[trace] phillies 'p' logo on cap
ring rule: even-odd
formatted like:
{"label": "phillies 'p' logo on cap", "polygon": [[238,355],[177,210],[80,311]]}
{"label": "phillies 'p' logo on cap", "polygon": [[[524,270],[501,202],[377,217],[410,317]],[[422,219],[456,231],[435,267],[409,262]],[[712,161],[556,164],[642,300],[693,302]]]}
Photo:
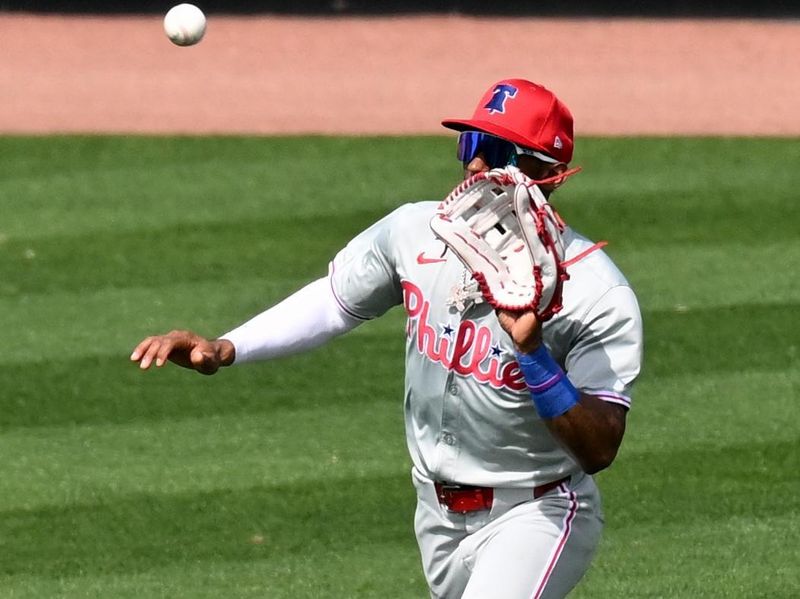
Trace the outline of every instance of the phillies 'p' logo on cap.
{"label": "phillies 'p' logo on cap", "polygon": [[510,141],[522,147],[541,152],[563,163],[569,163],[572,159],[574,144],[572,115],[567,107],[550,90],[539,84],[523,79],[506,79],[493,84],[484,94],[470,119],[450,119],[442,121],[443,126],[459,131],[481,131]]}
{"label": "phillies 'p' logo on cap", "polygon": [[502,84],[502,83],[495,86],[492,93],[492,97],[488,103],[484,107],[490,114],[499,113],[505,113],[505,105],[507,100],[516,96],[518,89],[510,84]]}

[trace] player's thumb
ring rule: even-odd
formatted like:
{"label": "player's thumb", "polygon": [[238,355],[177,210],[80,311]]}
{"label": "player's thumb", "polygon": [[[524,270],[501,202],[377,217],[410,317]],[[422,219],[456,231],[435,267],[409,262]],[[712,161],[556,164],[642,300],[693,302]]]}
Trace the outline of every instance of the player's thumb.
{"label": "player's thumb", "polygon": [[219,367],[219,361],[214,351],[209,348],[204,348],[196,347],[191,351],[190,360],[193,368],[202,374],[210,375],[215,373]]}

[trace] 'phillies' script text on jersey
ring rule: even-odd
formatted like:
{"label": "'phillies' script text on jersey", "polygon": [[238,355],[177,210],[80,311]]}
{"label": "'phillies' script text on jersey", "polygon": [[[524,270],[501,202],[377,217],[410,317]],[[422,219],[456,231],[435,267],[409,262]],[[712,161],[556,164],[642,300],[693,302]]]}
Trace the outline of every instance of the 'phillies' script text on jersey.
{"label": "'phillies' script text on jersey", "polygon": [[[402,280],[404,306],[409,318],[407,329],[407,335],[415,337],[417,350],[431,360],[463,376],[470,376],[482,383],[489,383],[492,387],[500,389],[506,387],[519,392],[527,387],[516,360],[502,362],[499,358],[503,353],[493,341],[492,332],[488,327],[480,325],[472,320],[462,320],[456,331],[450,330],[441,336],[429,322],[430,302],[424,298],[421,289],[408,280]],[[456,340],[451,344],[453,332]]]}

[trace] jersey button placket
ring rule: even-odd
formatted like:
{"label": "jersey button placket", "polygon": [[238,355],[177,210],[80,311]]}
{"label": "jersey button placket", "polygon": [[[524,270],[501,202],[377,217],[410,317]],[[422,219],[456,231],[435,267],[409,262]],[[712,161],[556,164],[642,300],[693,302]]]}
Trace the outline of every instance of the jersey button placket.
{"label": "jersey button placket", "polygon": [[458,431],[458,422],[460,406],[460,387],[454,379],[455,375],[451,371],[444,386],[443,393],[443,410],[441,426],[440,445],[441,466],[445,472],[455,472],[459,450]]}

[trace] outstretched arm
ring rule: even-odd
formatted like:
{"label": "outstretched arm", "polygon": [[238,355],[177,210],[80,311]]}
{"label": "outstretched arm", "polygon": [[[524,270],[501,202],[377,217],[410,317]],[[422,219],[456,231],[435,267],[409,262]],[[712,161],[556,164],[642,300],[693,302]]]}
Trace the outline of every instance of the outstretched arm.
{"label": "outstretched arm", "polygon": [[[592,474],[610,466],[615,458],[625,432],[626,410],[621,406],[609,403],[594,396],[577,391],[569,382],[542,345],[541,326],[533,312],[520,313],[500,310],[496,314],[501,325],[511,337],[520,355],[521,365],[536,405],[549,430],[571,453],[587,473]],[[538,373],[535,380],[529,380],[531,371]],[[536,389],[541,389],[542,401],[538,401]],[[530,364],[532,368],[526,368],[522,362]]]}
{"label": "outstretched arm", "polygon": [[334,297],[328,277],[324,277],[311,283],[286,299],[221,337],[211,340],[190,331],[173,331],[167,334],[148,337],[138,344],[131,356],[131,360],[138,363],[143,370],[154,364],[159,368],[169,361],[204,374],[214,374],[220,367],[242,362],[283,356],[308,350],[321,345],[331,338],[349,331],[362,322],[344,312]]}

